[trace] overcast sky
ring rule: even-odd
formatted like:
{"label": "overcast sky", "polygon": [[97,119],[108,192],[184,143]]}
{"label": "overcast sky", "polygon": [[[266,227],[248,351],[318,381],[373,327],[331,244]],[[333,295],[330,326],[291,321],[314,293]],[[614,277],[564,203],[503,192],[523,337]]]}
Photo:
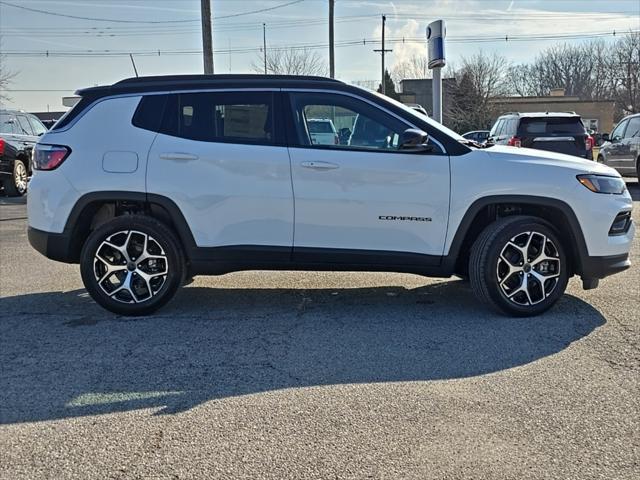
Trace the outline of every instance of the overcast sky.
{"label": "overcast sky", "polygon": [[[21,108],[28,111],[62,110],[60,98],[82,87],[111,83],[134,74],[129,56],[96,56],[96,51],[133,52],[140,75],[202,72],[202,55],[195,53],[202,47],[199,14],[200,0],[0,0],[0,37],[4,54],[1,67],[16,73],[7,93],[12,97],[4,106]],[[394,51],[387,56],[389,68],[414,54],[426,55],[425,26],[434,19],[446,19],[448,32],[447,57],[453,63],[481,51],[496,52],[515,62],[531,61],[544,48],[561,41],[576,43],[587,41],[586,35],[640,30],[640,0],[336,0],[336,76],[345,81],[380,80],[380,56],[372,50],[379,47],[381,13],[387,15],[387,38],[397,41],[387,46]],[[262,54],[256,50],[262,46],[262,22],[267,25],[267,47],[306,44],[313,45],[323,57],[327,58],[328,26],[328,0],[212,0],[214,22],[214,49],[223,51],[214,55],[216,73],[249,73]],[[561,39],[530,38],[526,41],[498,40],[494,37],[572,36]],[[59,14],[55,15],[16,8],[10,4]],[[243,13],[286,5],[247,16]],[[339,45],[360,40],[360,45]],[[230,54],[227,50],[242,50]],[[142,55],[154,51],[155,55]]]}

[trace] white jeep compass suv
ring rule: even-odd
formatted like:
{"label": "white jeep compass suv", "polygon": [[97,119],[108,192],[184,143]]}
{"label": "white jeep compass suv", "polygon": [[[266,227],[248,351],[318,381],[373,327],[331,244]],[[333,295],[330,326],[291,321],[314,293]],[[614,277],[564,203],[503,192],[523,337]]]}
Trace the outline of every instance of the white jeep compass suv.
{"label": "white jeep compass suv", "polygon": [[[466,276],[479,299],[511,315],[539,315],[557,302],[572,275],[581,275],[584,288],[596,288],[599,279],[630,267],[628,255],[635,229],[631,219],[632,200],[618,172],[593,161],[548,152],[499,146],[481,148],[432,120],[384,96],[326,78],[283,76],[227,75],[131,78],[112,85],[79,90],[80,102],[41,139],[34,151],[34,172],[28,201],[29,239],[33,247],[51,259],[79,264],[84,284],[94,300],[107,309],[122,315],[146,315],[166,303],[190,276],[202,274],[220,274],[241,270],[331,270],[390,271],[442,277]],[[343,133],[340,142],[312,143],[309,120],[327,118]]]}

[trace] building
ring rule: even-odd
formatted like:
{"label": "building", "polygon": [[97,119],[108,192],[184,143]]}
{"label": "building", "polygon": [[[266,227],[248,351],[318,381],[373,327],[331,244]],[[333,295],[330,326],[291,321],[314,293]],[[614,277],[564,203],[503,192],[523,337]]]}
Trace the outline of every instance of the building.
{"label": "building", "polygon": [[613,100],[603,100],[599,101],[589,100],[582,100],[578,97],[564,96],[564,89],[553,89],[550,96],[508,97],[500,97],[491,101],[496,107],[496,117],[508,112],[519,112],[523,113],[532,112],[574,112],[580,115],[585,126],[600,133],[610,133],[614,125],[614,109],[615,105]]}
{"label": "building", "polygon": [[[405,79],[400,81],[400,102],[407,104],[418,104],[425,108],[431,117],[433,113],[432,90],[433,92],[432,79]],[[443,81],[443,114],[446,122],[446,114],[449,110],[451,95],[455,82],[455,78],[445,78]]]}

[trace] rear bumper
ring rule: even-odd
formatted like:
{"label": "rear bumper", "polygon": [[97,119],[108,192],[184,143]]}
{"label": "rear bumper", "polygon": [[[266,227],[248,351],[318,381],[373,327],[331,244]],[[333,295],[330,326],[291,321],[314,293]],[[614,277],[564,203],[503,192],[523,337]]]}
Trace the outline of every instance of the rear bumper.
{"label": "rear bumper", "polygon": [[63,233],[52,233],[36,229],[32,227],[28,227],[28,238],[29,242],[33,248],[45,256],[53,260],[68,263],[77,263],[79,258],[79,252],[74,251],[72,244],[72,240],[70,235]]}

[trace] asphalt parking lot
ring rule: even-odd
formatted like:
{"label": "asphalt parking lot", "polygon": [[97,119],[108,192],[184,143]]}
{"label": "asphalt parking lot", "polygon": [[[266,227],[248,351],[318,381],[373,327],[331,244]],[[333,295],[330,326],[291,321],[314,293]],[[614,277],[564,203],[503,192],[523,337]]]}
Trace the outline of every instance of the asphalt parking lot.
{"label": "asphalt parking lot", "polygon": [[[464,281],[427,279],[411,275],[367,273],[246,272],[217,277],[199,277],[156,316],[136,319],[113,316],[96,306],[83,290],[77,266],[54,263],[41,256],[27,245],[25,201],[0,198],[0,479],[273,478],[371,478],[640,479],[640,240],[637,236],[632,254],[633,268],[602,282],[599,290],[583,291],[578,279],[571,280],[567,294],[547,315],[531,319],[509,319],[480,308]],[[634,220],[640,224],[640,187],[634,180],[628,184],[635,200]]]}

